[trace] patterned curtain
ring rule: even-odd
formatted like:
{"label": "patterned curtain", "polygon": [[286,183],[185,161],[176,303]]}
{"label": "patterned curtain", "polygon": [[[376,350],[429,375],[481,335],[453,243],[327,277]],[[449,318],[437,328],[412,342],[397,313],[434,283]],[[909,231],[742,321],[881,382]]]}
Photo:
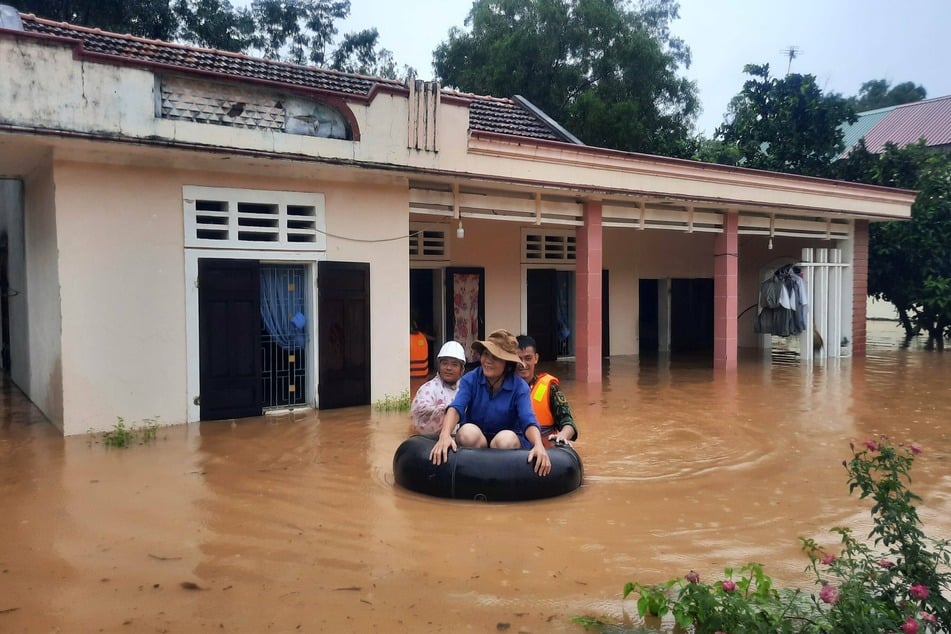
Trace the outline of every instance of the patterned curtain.
{"label": "patterned curtain", "polygon": [[453,274],[453,310],[455,327],[451,337],[462,344],[469,356],[471,344],[478,339],[479,329],[478,319],[480,286],[480,275],[475,273]]}

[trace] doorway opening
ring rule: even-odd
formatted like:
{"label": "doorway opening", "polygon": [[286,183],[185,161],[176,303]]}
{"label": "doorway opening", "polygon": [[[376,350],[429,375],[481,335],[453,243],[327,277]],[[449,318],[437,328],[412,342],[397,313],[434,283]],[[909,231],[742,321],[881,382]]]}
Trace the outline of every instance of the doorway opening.
{"label": "doorway opening", "polygon": [[306,265],[262,263],[256,260],[202,258],[198,260],[200,420],[215,420],[257,416],[268,410],[304,405],[308,402],[308,360],[311,325]]}
{"label": "doorway opening", "polygon": [[0,368],[9,372],[11,365],[10,340],[10,321],[9,298],[11,294],[9,282],[8,267],[9,254],[8,235],[4,230],[0,236]]}
{"label": "doorway opening", "polygon": [[432,372],[437,366],[435,357],[438,352],[440,342],[444,341],[443,279],[442,270],[438,268],[412,268],[410,272],[410,322],[411,330],[423,334],[427,340],[429,353],[429,360],[428,367]]}
{"label": "doorway opening", "polygon": [[639,353],[648,358],[668,351],[671,356],[712,358],[714,343],[714,280],[710,278],[677,279],[640,279],[639,284]]}
{"label": "doorway opening", "polygon": [[307,317],[306,268],[302,265],[262,264],[260,270],[261,292],[261,315],[262,321],[260,333],[262,407],[263,411],[306,405],[307,354],[310,328]]}
{"label": "doorway opening", "polygon": [[533,337],[538,345],[539,361],[547,361],[572,358],[575,353],[575,275],[573,270],[545,269],[533,269],[526,270],[526,322],[527,334]]}
{"label": "doorway opening", "polygon": [[447,339],[452,339],[460,343],[472,362],[471,345],[474,341],[483,339],[485,335],[485,270],[480,267],[447,267],[445,271],[445,285],[446,299],[445,303]]}

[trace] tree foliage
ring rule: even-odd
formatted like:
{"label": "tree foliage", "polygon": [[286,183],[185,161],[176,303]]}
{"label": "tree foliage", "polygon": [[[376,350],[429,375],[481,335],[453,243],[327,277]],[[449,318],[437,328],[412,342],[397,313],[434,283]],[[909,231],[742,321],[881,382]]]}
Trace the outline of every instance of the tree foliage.
{"label": "tree foliage", "polygon": [[836,94],[824,95],[813,75],[791,73],[782,78],[772,78],[769,73],[769,64],[761,65],[745,65],[744,72],[752,77],[745,82],[742,90],[731,102],[725,123],[717,129],[713,138],[734,149],[742,166],[779,172],[818,176],[828,175],[832,160],[844,150],[842,124],[856,122],[855,111],[844,98]]}
{"label": "tree foliage", "polygon": [[919,190],[909,222],[873,223],[870,228],[868,293],[873,296],[889,301],[895,306],[908,336],[922,330],[928,334],[929,346],[944,348],[944,338],[951,337],[951,154],[930,149],[922,142],[901,148],[889,143],[881,155],[873,155],[861,144],[836,166],[837,175],[846,179],[887,186]]}
{"label": "tree foliage", "polygon": [[249,11],[234,10],[229,3],[218,0],[173,0],[173,9],[179,20],[178,30],[169,37],[188,43],[203,47],[236,52],[245,52],[256,43],[257,33],[257,25]]}
{"label": "tree foliage", "polygon": [[903,82],[892,87],[888,81],[883,79],[864,81],[857,96],[848,99],[857,112],[863,112],[880,108],[905,104],[922,100],[926,98],[927,92],[925,88],[912,82]]}
{"label": "tree foliage", "polygon": [[684,42],[672,36],[668,24],[679,16],[677,0],[652,0],[633,10],[630,0],[475,0],[465,23],[469,30],[454,28],[434,52],[435,74],[446,84],[468,92],[505,96],[522,95],[588,144],[624,150],[687,157],[693,149],[689,135],[699,107],[696,86],[676,73],[690,64],[690,52]]}
{"label": "tree foliage", "polygon": [[749,65],[745,69],[752,77],[731,103],[726,125],[720,127],[713,140],[701,140],[695,158],[706,161],[840,179],[919,191],[909,222],[874,223],[870,227],[869,294],[893,303],[909,336],[921,331],[928,333],[929,345],[942,348],[944,338],[951,336],[951,154],[930,149],[921,143],[902,148],[890,145],[879,155],[870,154],[862,141],[845,159],[834,162],[842,150],[843,124],[856,122],[853,106],[868,109],[920,100],[926,95],[925,89],[908,81],[891,88],[886,80],[865,81],[860,96],[844,99],[838,95],[822,95],[813,76],[791,74],[781,79],[770,78],[768,66]]}
{"label": "tree foliage", "polygon": [[19,11],[55,20],[153,39],[169,39],[176,32],[177,20],[168,0],[17,0],[14,4]]}
{"label": "tree foliage", "polygon": [[338,46],[333,47],[338,35],[337,23],[350,15],[351,0],[254,0],[249,7],[235,7],[227,0],[18,0],[18,9],[51,19],[154,39],[183,42],[207,48],[260,55],[266,58],[334,68],[338,70],[396,78],[397,72],[391,51],[380,47],[377,29],[371,29],[343,35]]}

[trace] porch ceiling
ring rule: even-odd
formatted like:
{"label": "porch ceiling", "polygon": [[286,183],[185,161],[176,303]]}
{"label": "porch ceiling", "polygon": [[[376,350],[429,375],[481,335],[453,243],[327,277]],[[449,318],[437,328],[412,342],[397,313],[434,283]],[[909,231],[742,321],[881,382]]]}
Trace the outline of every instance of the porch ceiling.
{"label": "porch ceiling", "polygon": [[862,216],[834,210],[801,209],[785,206],[726,204],[722,201],[632,194],[626,195],[584,192],[548,187],[519,187],[512,185],[490,186],[485,183],[471,180],[458,182],[410,179],[410,213],[419,220],[425,217],[483,219],[545,225],[578,226],[583,225],[583,206],[586,199],[596,199],[602,202],[603,226],[639,229],[656,229],[719,233],[722,229],[724,214],[732,211],[740,214],[739,233],[751,235],[780,235],[834,239],[846,238],[849,234],[851,219]]}
{"label": "porch ceiling", "polygon": [[460,183],[481,179],[495,189],[521,188],[536,191],[575,192],[580,198],[601,200],[605,206],[641,205],[651,207],[709,208],[722,212],[728,211],[805,216],[860,218],[871,220],[908,219],[917,192],[856,183],[647,155],[562,143],[527,142],[486,134],[472,134],[469,140],[468,154],[479,161],[481,176],[460,175]]}

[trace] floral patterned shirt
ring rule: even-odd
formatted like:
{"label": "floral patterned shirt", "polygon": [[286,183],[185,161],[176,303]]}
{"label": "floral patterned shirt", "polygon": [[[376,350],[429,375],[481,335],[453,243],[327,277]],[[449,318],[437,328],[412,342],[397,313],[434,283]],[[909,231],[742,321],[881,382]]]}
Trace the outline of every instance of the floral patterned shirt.
{"label": "floral patterned shirt", "polygon": [[411,407],[412,425],[417,434],[437,434],[441,431],[443,420],[447,407],[454,399],[457,393],[458,383],[449,386],[438,375],[419,387],[412,401]]}

